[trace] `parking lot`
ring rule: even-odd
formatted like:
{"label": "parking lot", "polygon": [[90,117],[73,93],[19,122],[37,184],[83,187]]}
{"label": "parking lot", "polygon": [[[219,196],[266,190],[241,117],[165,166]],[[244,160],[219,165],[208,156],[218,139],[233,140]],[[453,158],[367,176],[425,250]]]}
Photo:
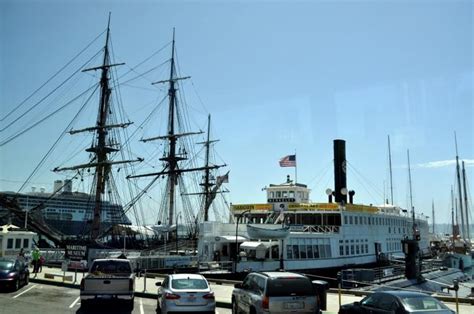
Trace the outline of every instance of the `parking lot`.
{"label": "parking lot", "polygon": [[[156,313],[156,300],[145,298],[135,298],[135,305],[133,311],[124,310],[122,304],[115,304],[111,303],[99,304],[90,309],[85,310],[81,308],[78,289],[41,284],[32,283],[14,292],[0,290],[0,314],[29,314],[33,313],[38,314],[85,313],[132,313],[137,314],[152,313]],[[217,308],[215,313],[222,314],[232,313],[230,309]]]}

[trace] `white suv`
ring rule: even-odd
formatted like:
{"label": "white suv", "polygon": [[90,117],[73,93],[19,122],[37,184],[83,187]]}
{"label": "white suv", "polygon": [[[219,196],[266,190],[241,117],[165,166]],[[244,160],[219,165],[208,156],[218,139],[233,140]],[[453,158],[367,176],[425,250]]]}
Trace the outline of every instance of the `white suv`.
{"label": "white suv", "polygon": [[261,313],[318,313],[317,299],[315,291],[309,278],[299,274],[288,272],[256,272],[247,275],[242,284],[236,284],[232,294],[232,311],[234,314],[241,313],[250,313],[254,314]]}

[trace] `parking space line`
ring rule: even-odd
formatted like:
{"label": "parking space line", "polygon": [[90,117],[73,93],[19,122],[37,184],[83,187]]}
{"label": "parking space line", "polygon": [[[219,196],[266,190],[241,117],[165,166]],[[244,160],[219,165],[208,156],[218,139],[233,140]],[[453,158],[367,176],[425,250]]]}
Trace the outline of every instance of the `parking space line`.
{"label": "parking space line", "polygon": [[36,287],[38,285],[34,285],[24,291],[12,297],[14,299],[18,297],[32,289]]}
{"label": "parking space line", "polygon": [[144,311],[142,298],[138,299],[140,300],[140,313],[143,314],[144,314]]}
{"label": "parking space line", "polygon": [[69,307],[70,308],[74,307],[76,304],[80,299],[80,297],[77,297]]}

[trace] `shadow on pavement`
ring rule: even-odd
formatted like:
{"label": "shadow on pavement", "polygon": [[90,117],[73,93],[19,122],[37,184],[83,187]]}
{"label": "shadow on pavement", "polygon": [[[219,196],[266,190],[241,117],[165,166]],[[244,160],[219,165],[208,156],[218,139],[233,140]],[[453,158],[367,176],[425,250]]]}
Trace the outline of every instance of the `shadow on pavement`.
{"label": "shadow on pavement", "polygon": [[103,313],[118,313],[122,314],[131,313],[133,312],[133,309],[128,308],[126,305],[118,303],[94,303],[96,304],[92,304],[85,306],[87,307],[81,306],[76,312],[76,314],[86,314],[98,313],[96,314]]}

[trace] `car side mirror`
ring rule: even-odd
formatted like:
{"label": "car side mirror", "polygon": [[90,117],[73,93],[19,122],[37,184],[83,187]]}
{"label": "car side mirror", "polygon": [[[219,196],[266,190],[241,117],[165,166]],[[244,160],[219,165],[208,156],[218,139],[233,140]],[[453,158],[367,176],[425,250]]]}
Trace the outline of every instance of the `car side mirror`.
{"label": "car side mirror", "polygon": [[355,301],[357,302],[354,302],[355,307],[356,306],[360,306],[361,305],[359,301]]}
{"label": "car side mirror", "polygon": [[157,286],[157,287],[162,285],[162,282],[157,282],[156,281],[155,286]]}
{"label": "car side mirror", "polygon": [[242,289],[242,284],[240,283],[236,283],[234,286],[235,288]]}

